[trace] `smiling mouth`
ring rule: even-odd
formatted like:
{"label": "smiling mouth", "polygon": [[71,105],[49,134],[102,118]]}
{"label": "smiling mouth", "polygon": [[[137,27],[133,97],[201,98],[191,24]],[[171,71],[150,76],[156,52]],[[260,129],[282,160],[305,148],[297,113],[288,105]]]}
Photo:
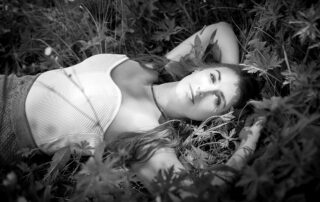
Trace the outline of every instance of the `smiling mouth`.
{"label": "smiling mouth", "polygon": [[194,95],[193,91],[191,87],[191,85],[189,85],[189,87],[191,94],[191,101],[194,105]]}

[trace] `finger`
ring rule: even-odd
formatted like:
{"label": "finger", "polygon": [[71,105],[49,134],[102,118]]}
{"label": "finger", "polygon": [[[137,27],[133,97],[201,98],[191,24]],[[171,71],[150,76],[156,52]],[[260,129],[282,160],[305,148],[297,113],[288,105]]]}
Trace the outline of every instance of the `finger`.
{"label": "finger", "polygon": [[252,115],[248,117],[247,118],[245,122],[245,126],[248,127],[250,126],[254,123],[255,117]]}
{"label": "finger", "polygon": [[241,140],[245,140],[249,137],[248,136],[252,134],[252,131],[250,127],[245,127],[240,131],[239,137]]}
{"label": "finger", "polygon": [[266,117],[262,116],[261,116],[257,118],[256,119],[256,120],[254,124],[253,125],[257,126],[262,127],[266,121]]}
{"label": "finger", "polygon": [[261,121],[265,122],[266,121],[266,117],[264,116],[260,116],[256,118],[258,120],[256,121]]}

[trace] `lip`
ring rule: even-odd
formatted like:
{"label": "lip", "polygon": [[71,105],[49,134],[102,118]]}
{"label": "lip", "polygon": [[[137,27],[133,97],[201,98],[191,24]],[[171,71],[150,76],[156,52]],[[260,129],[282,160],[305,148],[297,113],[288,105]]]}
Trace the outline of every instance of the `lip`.
{"label": "lip", "polygon": [[189,83],[189,87],[191,96],[191,101],[194,105],[194,95],[193,90],[190,84]]}

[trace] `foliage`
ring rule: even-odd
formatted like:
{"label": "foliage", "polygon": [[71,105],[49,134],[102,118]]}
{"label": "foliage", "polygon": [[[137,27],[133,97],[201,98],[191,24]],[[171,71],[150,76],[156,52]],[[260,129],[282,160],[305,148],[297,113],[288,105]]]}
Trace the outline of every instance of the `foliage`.
{"label": "foliage", "polygon": [[[152,186],[154,192],[147,191],[135,176],[131,174],[121,165],[126,152],[122,150],[115,154],[104,151],[102,144],[94,156],[84,157],[68,148],[61,149],[51,157],[37,157],[33,151],[22,151],[25,157],[20,161],[10,166],[0,168],[0,194],[9,201],[177,201],[181,195],[187,196],[183,201],[319,201],[320,181],[320,120],[320,61],[319,57],[320,41],[319,23],[320,19],[320,3],[299,0],[231,1],[189,0],[162,1],[158,0],[133,0],[113,1],[109,0],[35,1],[12,0],[0,2],[0,51],[1,73],[10,72],[21,74],[33,74],[62,66],[69,66],[97,53],[124,53],[132,57],[137,57],[143,54],[152,54],[163,55],[197,30],[202,29],[206,25],[220,21],[226,21],[231,24],[238,36],[241,49],[241,62],[245,64],[245,70],[258,76],[264,83],[262,100],[253,100],[249,104],[255,106],[253,116],[265,115],[267,119],[257,150],[234,182],[220,187],[209,184],[219,170],[228,169],[224,164],[238,146],[238,133],[245,121],[246,116],[234,117],[231,113],[212,118],[202,123],[188,123],[188,131],[180,131],[182,142],[178,152],[181,160],[189,172],[176,176],[170,169],[159,175]],[[199,39],[195,40],[194,56],[202,56],[206,53],[199,52]],[[89,151],[85,142],[77,148],[84,152]],[[194,183],[188,187],[185,182],[191,179]],[[212,43],[212,50],[218,54],[217,47]]]}

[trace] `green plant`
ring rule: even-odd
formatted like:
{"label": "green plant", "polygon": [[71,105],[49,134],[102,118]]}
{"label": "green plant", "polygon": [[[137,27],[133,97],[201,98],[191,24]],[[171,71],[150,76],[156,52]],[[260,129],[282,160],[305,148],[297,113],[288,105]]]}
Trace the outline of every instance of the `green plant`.
{"label": "green plant", "polygon": [[[182,138],[179,156],[189,172],[176,177],[170,169],[159,175],[153,185],[155,192],[148,192],[135,177],[130,175],[121,167],[123,158],[127,155],[124,150],[112,154],[104,151],[102,144],[95,156],[85,157],[74,153],[68,148],[61,149],[51,157],[38,158],[33,151],[25,150],[21,151],[25,157],[15,165],[0,168],[0,193],[10,201],[168,201],[179,199],[181,191],[189,194],[185,201],[319,201],[320,181],[320,140],[319,135],[320,73],[319,46],[320,42],[319,23],[320,3],[299,0],[295,1],[221,1],[189,0],[181,1],[137,0],[105,1],[101,0],[79,1],[17,1],[4,1],[0,6],[1,11],[0,44],[1,72],[35,73],[76,63],[94,54],[107,52],[122,53],[135,57],[145,54],[156,54],[163,55],[196,30],[200,29],[205,25],[221,21],[226,21],[232,24],[238,36],[241,49],[241,62],[247,65],[246,70],[265,82],[262,90],[263,100],[252,100],[249,104],[255,106],[253,117],[262,115],[268,118],[257,150],[234,182],[221,187],[213,186],[210,183],[219,170],[231,169],[222,165],[230,156],[238,144],[238,133],[248,116],[244,115],[236,118],[231,114],[215,117],[201,124],[189,123],[186,131],[178,131]],[[91,148],[84,142],[76,147],[84,153]],[[180,182],[192,179],[194,183],[186,187]],[[205,53],[199,53],[195,47],[195,55],[201,56]]]}

